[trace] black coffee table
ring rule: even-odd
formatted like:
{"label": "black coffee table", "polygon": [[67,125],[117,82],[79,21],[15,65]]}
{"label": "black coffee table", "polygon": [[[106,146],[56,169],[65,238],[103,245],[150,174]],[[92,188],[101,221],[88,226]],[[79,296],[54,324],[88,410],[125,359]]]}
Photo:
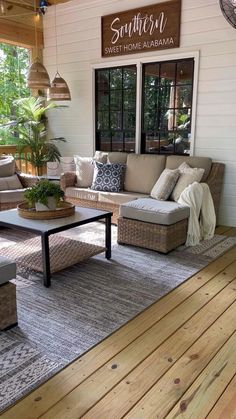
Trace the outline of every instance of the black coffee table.
{"label": "black coffee table", "polygon": [[29,231],[41,236],[43,269],[43,282],[46,287],[50,287],[51,283],[50,257],[49,240],[50,235],[75,227],[104,219],[105,219],[105,256],[107,259],[111,259],[111,219],[112,213],[88,208],[76,207],[75,210],[75,214],[71,216],[62,218],[47,220],[38,220],[26,219],[19,216],[17,209],[8,210],[0,212],[0,226],[2,226],[14,229]]}

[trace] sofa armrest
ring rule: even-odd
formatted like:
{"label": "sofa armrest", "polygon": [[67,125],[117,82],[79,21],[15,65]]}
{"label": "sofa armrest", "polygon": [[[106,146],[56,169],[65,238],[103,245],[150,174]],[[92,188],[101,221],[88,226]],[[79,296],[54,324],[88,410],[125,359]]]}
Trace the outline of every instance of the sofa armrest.
{"label": "sofa armrest", "polygon": [[211,170],[206,181],[210,189],[212,196],[214,204],[216,215],[217,218],[219,211],[220,199],[222,188],[224,174],[225,166],[223,163],[213,162],[212,165]]}
{"label": "sofa armrest", "polygon": [[60,185],[61,189],[65,192],[65,191],[67,187],[71,187],[75,186],[76,182],[76,172],[69,171],[61,174],[60,181]]}
{"label": "sofa armrest", "polygon": [[17,173],[17,175],[23,187],[26,188],[34,186],[37,182],[38,184],[39,178],[37,176],[25,174],[23,173]]}

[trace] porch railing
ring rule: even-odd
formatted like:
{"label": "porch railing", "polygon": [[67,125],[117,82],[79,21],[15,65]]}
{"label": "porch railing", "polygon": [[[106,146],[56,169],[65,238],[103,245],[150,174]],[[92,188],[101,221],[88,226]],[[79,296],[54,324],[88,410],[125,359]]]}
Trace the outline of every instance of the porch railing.
{"label": "porch railing", "polygon": [[31,153],[30,149],[26,148],[23,152],[19,153],[18,149],[16,145],[1,145],[0,148],[0,156],[5,155],[10,155],[14,156],[18,170],[19,170],[24,173],[35,175],[36,174],[36,170],[35,169],[31,164],[31,163],[27,161],[24,157],[28,156],[28,158],[31,154]]}

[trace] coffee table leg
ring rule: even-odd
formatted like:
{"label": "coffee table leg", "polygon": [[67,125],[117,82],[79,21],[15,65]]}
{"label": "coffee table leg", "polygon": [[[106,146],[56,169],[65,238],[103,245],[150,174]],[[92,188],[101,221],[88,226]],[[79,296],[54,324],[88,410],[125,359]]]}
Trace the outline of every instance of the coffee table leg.
{"label": "coffee table leg", "polygon": [[50,261],[49,248],[49,238],[47,234],[43,234],[41,237],[42,248],[42,252],[43,272],[43,283],[45,287],[50,287],[51,283]]}
{"label": "coffee table leg", "polygon": [[105,240],[106,250],[105,257],[108,259],[112,258],[111,257],[111,216],[107,216],[109,217],[106,217],[106,223]]}

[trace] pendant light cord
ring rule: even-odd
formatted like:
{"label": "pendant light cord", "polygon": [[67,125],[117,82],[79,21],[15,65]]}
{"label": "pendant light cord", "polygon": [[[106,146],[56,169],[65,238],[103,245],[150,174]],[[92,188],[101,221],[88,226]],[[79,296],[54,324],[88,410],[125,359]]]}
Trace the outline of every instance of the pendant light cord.
{"label": "pendant light cord", "polygon": [[55,39],[56,45],[55,43],[56,49],[56,75],[59,75],[58,70],[58,51],[57,34],[57,14],[56,7],[57,7],[55,3],[54,19],[55,29]]}
{"label": "pendant light cord", "polygon": [[[36,18],[35,19],[34,17],[34,22],[35,36],[35,40],[36,56],[36,61],[39,57],[38,56],[38,46],[37,33]],[[35,17],[36,17],[37,10],[36,5],[36,0],[34,0],[34,9]]]}

